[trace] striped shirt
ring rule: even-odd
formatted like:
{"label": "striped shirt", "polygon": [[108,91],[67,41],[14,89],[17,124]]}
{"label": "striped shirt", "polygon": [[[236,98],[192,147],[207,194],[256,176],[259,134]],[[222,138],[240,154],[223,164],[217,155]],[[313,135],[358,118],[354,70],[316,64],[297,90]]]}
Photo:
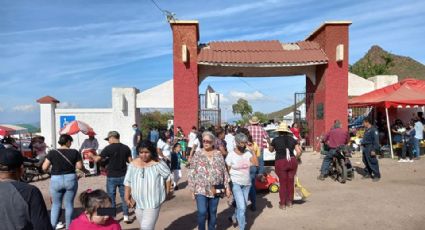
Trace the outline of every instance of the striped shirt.
{"label": "striped shirt", "polygon": [[136,209],[152,209],[157,208],[165,201],[166,197],[166,191],[165,187],[164,180],[168,179],[170,175],[170,170],[164,161],[159,161],[159,163],[146,167],[141,168],[136,166],[132,164],[129,165],[124,181],[125,186],[131,187],[131,194],[132,198],[136,201]]}

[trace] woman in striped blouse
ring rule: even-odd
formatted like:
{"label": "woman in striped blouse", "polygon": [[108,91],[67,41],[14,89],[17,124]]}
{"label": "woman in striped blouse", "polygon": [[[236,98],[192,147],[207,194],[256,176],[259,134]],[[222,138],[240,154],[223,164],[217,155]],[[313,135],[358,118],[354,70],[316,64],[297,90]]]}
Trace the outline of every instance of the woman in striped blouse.
{"label": "woman in striped blouse", "polygon": [[139,157],[132,161],[128,168],[124,181],[125,189],[125,201],[129,207],[136,207],[136,214],[138,221],[139,219],[141,229],[146,230],[153,230],[159,215],[160,206],[165,200],[170,189],[165,182],[170,179],[170,170],[164,161],[160,161],[151,142],[146,140],[141,142],[138,147]]}

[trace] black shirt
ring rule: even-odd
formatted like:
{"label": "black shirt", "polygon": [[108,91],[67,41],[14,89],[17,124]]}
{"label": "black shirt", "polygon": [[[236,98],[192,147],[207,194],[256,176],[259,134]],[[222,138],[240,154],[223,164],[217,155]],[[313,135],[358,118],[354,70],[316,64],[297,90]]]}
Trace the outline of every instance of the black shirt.
{"label": "black shirt", "polygon": [[48,214],[41,192],[37,187],[18,181],[0,181],[0,223],[1,225],[0,229],[9,230],[21,229],[24,230],[51,230],[52,228]]}
{"label": "black shirt", "polygon": [[129,147],[128,146],[121,143],[113,143],[104,148],[100,154],[101,158],[107,160],[107,176],[110,177],[121,177],[125,176],[127,168],[127,163],[130,156],[131,158],[131,151]]}
{"label": "black shirt", "polygon": [[139,137],[139,140],[142,140],[142,134],[140,130],[141,129],[136,129],[134,134],[133,137],[133,146],[137,146],[139,141],[138,140]]}
{"label": "black shirt", "polygon": [[[54,175],[59,175],[70,174],[75,173],[76,168],[75,166],[77,162],[82,160],[81,155],[77,150],[73,149],[58,149],[54,150],[50,150],[47,155],[46,158],[51,162],[52,166],[51,174]],[[63,158],[66,157],[70,162],[70,163],[66,160]],[[62,157],[60,153],[57,152],[60,151],[64,157]]]}
{"label": "black shirt", "polygon": [[297,145],[297,141],[291,136],[287,135],[288,136],[283,135],[285,136],[281,136],[275,137],[272,141],[271,146],[273,146],[276,152],[276,155],[275,160],[284,159],[286,159],[286,149],[290,150],[289,151],[290,156],[293,157],[295,156],[294,153],[295,146]]}

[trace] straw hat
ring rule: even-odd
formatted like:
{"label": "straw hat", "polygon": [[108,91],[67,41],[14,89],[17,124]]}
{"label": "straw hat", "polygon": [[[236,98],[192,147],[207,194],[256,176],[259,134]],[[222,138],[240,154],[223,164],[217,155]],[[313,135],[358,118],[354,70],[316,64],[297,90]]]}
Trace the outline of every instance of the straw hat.
{"label": "straw hat", "polygon": [[285,123],[287,122],[281,122],[276,130],[276,132],[286,132],[291,133],[291,131],[289,129],[287,124]]}
{"label": "straw hat", "polygon": [[255,125],[253,124],[258,124],[260,121],[258,117],[257,116],[253,116],[249,121],[249,123]]}

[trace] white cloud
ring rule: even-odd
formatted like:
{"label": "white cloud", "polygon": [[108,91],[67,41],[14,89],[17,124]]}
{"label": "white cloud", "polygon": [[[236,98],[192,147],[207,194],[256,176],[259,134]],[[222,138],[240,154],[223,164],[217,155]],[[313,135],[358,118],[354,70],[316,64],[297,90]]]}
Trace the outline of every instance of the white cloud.
{"label": "white cloud", "polygon": [[265,95],[258,91],[250,92],[234,91],[230,91],[230,96],[234,98],[234,99],[238,99],[241,98],[245,99],[249,101],[255,101],[264,100],[266,99],[265,96],[263,96]]}
{"label": "white cloud", "polygon": [[70,102],[63,102],[59,103],[57,107],[60,108],[78,108],[79,106],[78,104]]}
{"label": "white cloud", "polygon": [[37,106],[33,104],[29,104],[25,105],[19,105],[12,108],[13,111],[22,112],[32,112],[36,110],[37,108]]}

